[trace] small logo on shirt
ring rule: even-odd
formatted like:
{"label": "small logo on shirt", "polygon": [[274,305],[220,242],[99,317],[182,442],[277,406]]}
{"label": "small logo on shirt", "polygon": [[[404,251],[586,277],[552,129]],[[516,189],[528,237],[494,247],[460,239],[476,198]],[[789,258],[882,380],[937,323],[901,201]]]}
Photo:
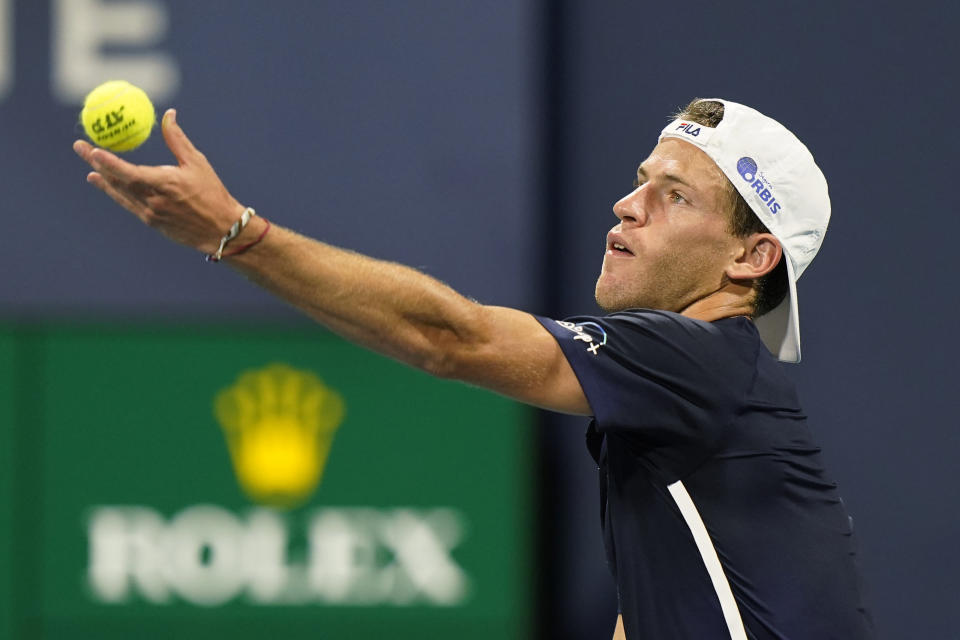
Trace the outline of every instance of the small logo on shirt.
{"label": "small logo on shirt", "polygon": [[594,355],[598,355],[599,349],[607,343],[607,335],[604,329],[596,323],[592,322],[585,322],[577,324],[565,321],[556,320],[557,324],[575,333],[574,339],[585,343],[587,350]]}

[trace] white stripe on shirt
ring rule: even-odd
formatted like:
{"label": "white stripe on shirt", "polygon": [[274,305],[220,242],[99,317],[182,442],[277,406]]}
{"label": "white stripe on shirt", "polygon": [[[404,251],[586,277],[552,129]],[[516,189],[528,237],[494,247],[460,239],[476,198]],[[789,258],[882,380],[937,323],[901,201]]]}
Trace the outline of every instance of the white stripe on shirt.
{"label": "white stripe on shirt", "polygon": [[732,640],[747,640],[745,629],[735,600],[711,539],[700,515],[681,480],[667,486],[692,534],[720,602],[722,612]]}

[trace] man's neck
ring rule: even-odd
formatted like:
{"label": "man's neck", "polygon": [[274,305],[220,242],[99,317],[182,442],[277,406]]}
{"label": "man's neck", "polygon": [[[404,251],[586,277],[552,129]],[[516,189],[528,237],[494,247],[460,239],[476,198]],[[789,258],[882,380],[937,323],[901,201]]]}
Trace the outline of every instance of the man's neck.
{"label": "man's neck", "polygon": [[752,302],[753,294],[751,286],[731,281],[727,281],[719,290],[696,301],[681,311],[681,315],[710,322],[725,318],[739,316],[752,316],[754,310]]}

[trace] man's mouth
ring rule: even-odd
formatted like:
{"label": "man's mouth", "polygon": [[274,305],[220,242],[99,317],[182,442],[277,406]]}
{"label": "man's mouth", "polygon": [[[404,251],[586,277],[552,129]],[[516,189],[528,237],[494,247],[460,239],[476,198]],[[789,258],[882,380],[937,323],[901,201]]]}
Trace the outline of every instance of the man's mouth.
{"label": "man's mouth", "polygon": [[607,254],[623,256],[633,256],[634,254],[624,243],[620,242],[619,233],[612,233],[608,236],[607,245]]}

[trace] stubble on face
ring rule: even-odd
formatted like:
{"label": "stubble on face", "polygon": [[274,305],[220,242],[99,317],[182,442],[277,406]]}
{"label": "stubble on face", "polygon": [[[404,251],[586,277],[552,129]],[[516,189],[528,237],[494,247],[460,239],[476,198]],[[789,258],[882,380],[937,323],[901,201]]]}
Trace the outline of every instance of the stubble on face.
{"label": "stubble on face", "polygon": [[599,307],[608,313],[635,308],[653,309],[679,312],[706,295],[720,289],[724,284],[725,278],[721,272],[714,278],[705,280],[704,273],[716,273],[716,259],[700,251],[692,252],[676,247],[671,247],[654,259],[647,260],[642,274],[627,282],[607,277],[602,271],[595,288],[595,299]]}
{"label": "stubble on face", "polygon": [[[714,162],[699,149],[683,141],[664,140],[644,163],[649,192],[641,194],[642,189],[626,196],[614,207],[622,221],[617,226],[635,255],[627,256],[606,254],[602,270],[595,287],[595,300],[608,313],[637,307],[680,312],[695,302],[719,290],[725,283],[724,267],[734,248],[728,226],[731,185]],[[686,191],[695,206],[674,206],[663,198],[668,197],[673,186],[660,187],[665,173],[677,173],[697,189]],[[633,206],[645,212],[641,223],[632,222],[629,215]]]}

